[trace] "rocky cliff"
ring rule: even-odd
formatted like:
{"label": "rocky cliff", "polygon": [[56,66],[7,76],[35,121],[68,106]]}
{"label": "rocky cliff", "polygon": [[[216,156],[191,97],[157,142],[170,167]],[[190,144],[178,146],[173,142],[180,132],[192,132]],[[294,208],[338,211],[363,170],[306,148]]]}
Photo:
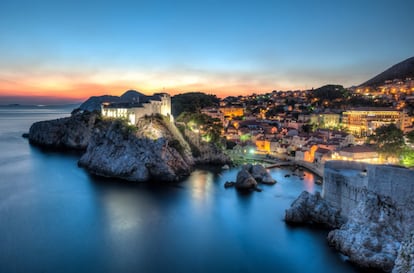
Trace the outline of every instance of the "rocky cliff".
{"label": "rocky cliff", "polygon": [[[413,226],[413,211],[412,188],[414,184],[412,178],[414,173],[407,169],[389,166],[371,165],[352,162],[328,162],[325,167],[323,191],[323,198],[318,194],[312,195],[308,193],[302,193],[299,197],[286,212],[285,221],[299,223],[319,223],[327,225],[334,229],[328,235],[328,243],[336,249],[348,257],[350,261],[364,268],[379,270],[386,272],[414,272],[413,262],[414,258],[413,239],[411,234]],[[342,223],[332,225],[331,219],[342,219]],[[362,175],[361,170],[366,170]]]}
{"label": "rocky cliff", "polygon": [[145,181],[153,179],[160,181],[176,181],[189,174],[194,163],[188,145],[176,138],[179,138],[168,127],[174,125],[167,125],[161,117],[144,117],[139,120],[137,129],[120,121],[107,122],[103,122],[100,126],[96,127],[85,154],[79,159],[79,165],[85,168],[90,172],[97,175],[119,178],[132,181]]}
{"label": "rocky cliff", "polygon": [[355,263],[362,267],[382,270],[389,273],[393,268],[395,260],[404,234],[403,230],[402,213],[389,197],[380,196],[371,192],[366,192],[364,199],[351,214],[348,221],[338,229],[331,231],[328,235],[328,240],[329,244],[339,251],[347,256],[351,262]]}
{"label": "rocky cliff", "polygon": [[119,120],[102,119],[98,112],[74,111],[71,117],[34,123],[30,128],[29,137],[30,143],[46,147],[57,148],[87,150],[79,162],[79,166],[83,167],[93,174],[110,177],[114,177],[134,181],[145,181],[153,179],[160,181],[176,181],[190,173],[192,167],[196,164],[224,164],[230,162],[220,149],[207,143],[200,145],[201,153],[195,158],[189,144],[184,138],[175,125],[160,115],[144,117],[138,120],[136,126],[130,126],[125,121]]}
{"label": "rocky cliff", "polygon": [[216,144],[201,141],[199,135],[189,130],[185,130],[184,133],[185,138],[192,148],[193,156],[196,164],[209,164],[220,165],[220,166],[231,163],[230,157],[223,152],[224,151],[215,145]]}
{"label": "rocky cliff", "polygon": [[29,134],[29,143],[50,148],[85,150],[88,145],[93,129],[100,120],[98,112],[86,112],[81,114],[75,114],[70,117],[53,120],[36,122],[30,127]]}
{"label": "rocky cliff", "polygon": [[395,260],[395,264],[392,273],[414,273],[414,233],[412,234],[411,234],[410,238],[402,243],[398,253],[397,259]]}
{"label": "rocky cliff", "polygon": [[285,215],[285,221],[292,224],[318,224],[332,228],[337,228],[341,226],[344,222],[343,218],[340,215],[340,211],[337,209],[329,206],[329,204],[322,198],[318,191],[314,195],[305,191],[292,203],[291,208],[287,209]]}

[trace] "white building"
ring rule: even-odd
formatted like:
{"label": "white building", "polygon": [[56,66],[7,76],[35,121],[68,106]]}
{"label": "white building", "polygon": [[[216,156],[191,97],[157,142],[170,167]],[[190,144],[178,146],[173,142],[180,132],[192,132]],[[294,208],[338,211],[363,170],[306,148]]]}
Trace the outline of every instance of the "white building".
{"label": "white building", "polygon": [[171,112],[171,98],[169,94],[165,93],[157,93],[152,96],[144,96],[137,100],[130,102],[104,103],[101,107],[101,112],[102,116],[106,117],[117,118],[123,118],[127,119],[130,124],[136,124],[138,119],[146,115],[160,114],[167,117],[172,121],[173,119]]}

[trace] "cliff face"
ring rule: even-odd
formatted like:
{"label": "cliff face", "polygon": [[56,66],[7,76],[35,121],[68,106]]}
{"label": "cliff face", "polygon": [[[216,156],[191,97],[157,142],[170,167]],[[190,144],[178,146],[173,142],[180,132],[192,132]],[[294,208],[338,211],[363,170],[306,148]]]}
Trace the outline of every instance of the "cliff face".
{"label": "cliff face", "polygon": [[[345,221],[342,225],[333,228],[338,228],[331,231],[328,236],[329,244],[348,257],[350,261],[364,268],[371,268],[388,272],[414,272],[413,262],[414,258],[411,233],[413,229],[414,221],[413,183],[414,171],[398,167],[374,165],[352,162],[329,161],[325,166],[323,193],[323,198],[303,194],[293,203],[291,208],[287,210],[285,218],[287,222],[292,221],[302,223],[323,223],[330,226],[329,219],[339,214]],[[322,210],[327,217],[320,218],[321,204],[328,207]],[[321,199],[318,204],[306,201]],[[411,241],[407,241],[410,237]]]}
{"label": "cliff face", "polygon": [[184,138],[175,125],[160,115],[144,117],[137,121],[137,126],[130,126],[119,120],[102,119],[98,113],[76,111],[71,117],[34,123],[30,128],[29,137],[30,142],[44,147],[87,150],[79,162],[79,166],[83,167],[93,174],[124,179],[132,181],[145,181],[153,179],[160,181],[176,181],[189,174],[194,164],[222,164],[229,163],[230,159],[219,149],[213,145],[206,143],[200,143],[198,157],[195,158],[189,144]]}
{"label": "cliff face", "polygon": [[414,273],[414,234],[412,234],[409,239],[402,243],[396,260],[395,261],[395,265],[393,269],[392,273]]}
{"label": "cliff face", "polygon": [[85,168],[90,172],[97,175],[119,178],[132,181],[146,181],[152,179],[164,181],[176,181],[190,173],[193,162],[188,149],[177,141],[161,119],[152,118],[143,118],[138,122],[141,124],[137,132],[119,121],[109,122],[105,122],[100,126],[94,129],[94,133],[87,148],[86,152],[79,161],[79,165]]}
{"label": "cliff face", "polygon": [[97,122],[99,122],[99,114],[86,112],[88,113],[76,114],[70,117],[47,121],[42,121],[33,123],[29,131],[29,139],[30,143],[46,147],[63,149],[65,148],[83,150],[87,148],[94,127]]}
{"label": "cliff face", "polygon": [[200,136],[193,132],[189,130],[185,130],[185,136],[187,141],[191,144],[193,151],[193,156],[196,164],[210,164],[219,165],[230,164],[231,160],[229,156],[224,153],[222,149],[218,148],[215,144],[204,142],[200,140]]}
{"label": "cliff face", "polygon": [[343,219],[340,215],[340,210],[329,206],[325,200],[320,196],[319,192],[317,192],[313,195],[305,191],[292,203],[291,208],[287,209],[285,213],[285,221],[292,224],[318,224],[332,228],[336,228],[340,227],[343,223]]}
{"label": "cliff face", "polygon": [[366,191],[365,196],[356,209],[352,211],[348,221],[338,229],[331,231],[328,235],[328,241],[330,245],[334,247],[342,253],[348,256],[350,261],[366,268],[373,268],[389,272],[393,269],[394,263],[404,234],[403,229],[402,213],[399,209],[389,197],[382,196]]}

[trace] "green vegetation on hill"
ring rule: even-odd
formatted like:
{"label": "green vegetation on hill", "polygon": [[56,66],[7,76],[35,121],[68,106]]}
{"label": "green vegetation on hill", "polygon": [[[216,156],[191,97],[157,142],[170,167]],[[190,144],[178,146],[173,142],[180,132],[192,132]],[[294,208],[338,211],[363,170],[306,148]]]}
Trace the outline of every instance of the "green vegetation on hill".
{"label": "green vegetation on hill", "polygon": [[214,95],[210,95],[200,92],[190,92],[188,93],[180,94],[176,95],[171,98],[172,108],[172,112],[173,116],[177,117],[184,112],[188,112],[192,113],[197,112],[202,108],[207,107],[218,106],[220,100]]}
{"label": "green vegetation on hill", "polygon": [[313,90],[311,94],[312,97],[318,99],[322,101],[325,100],[330,100],[341,99],[347,97],[348,93],[346,89],[341,85],[334,85],[330,84],[332,85],[326,85],[319,88]]}
{"label": "green vegetation on hill", "polygon": [[183,112],[177,117],[176,121],[179,122],[184,123],[187,129],[191,130],[192,132],[196,132],[200,136],[203,141],[212,143],[217,144],[221,142],[221,134],[223,127],[220,120],[212,118],[211,117],[201,113],[195,113]]}

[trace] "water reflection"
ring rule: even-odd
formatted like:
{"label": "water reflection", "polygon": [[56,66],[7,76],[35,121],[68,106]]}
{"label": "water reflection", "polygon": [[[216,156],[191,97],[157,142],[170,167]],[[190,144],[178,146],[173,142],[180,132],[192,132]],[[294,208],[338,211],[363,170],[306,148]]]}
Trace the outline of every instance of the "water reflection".
{"label": "water reflection", "polygon": [[304,185],[306,190],[311,193],[314,192],[315,188],[315,175],[313,173],[309,172],[303,174],[306,175],[303,178]]}
{"label": "water reflection", "polygon": [[213,173],[206,170],[197,170],[192,173],[188,179],[188,183],[191,183],[192,187],[191,188],[191,197],[193,205],[198,211],[204,210],[210,206],[211,196],[212,184],[214,180]]}

